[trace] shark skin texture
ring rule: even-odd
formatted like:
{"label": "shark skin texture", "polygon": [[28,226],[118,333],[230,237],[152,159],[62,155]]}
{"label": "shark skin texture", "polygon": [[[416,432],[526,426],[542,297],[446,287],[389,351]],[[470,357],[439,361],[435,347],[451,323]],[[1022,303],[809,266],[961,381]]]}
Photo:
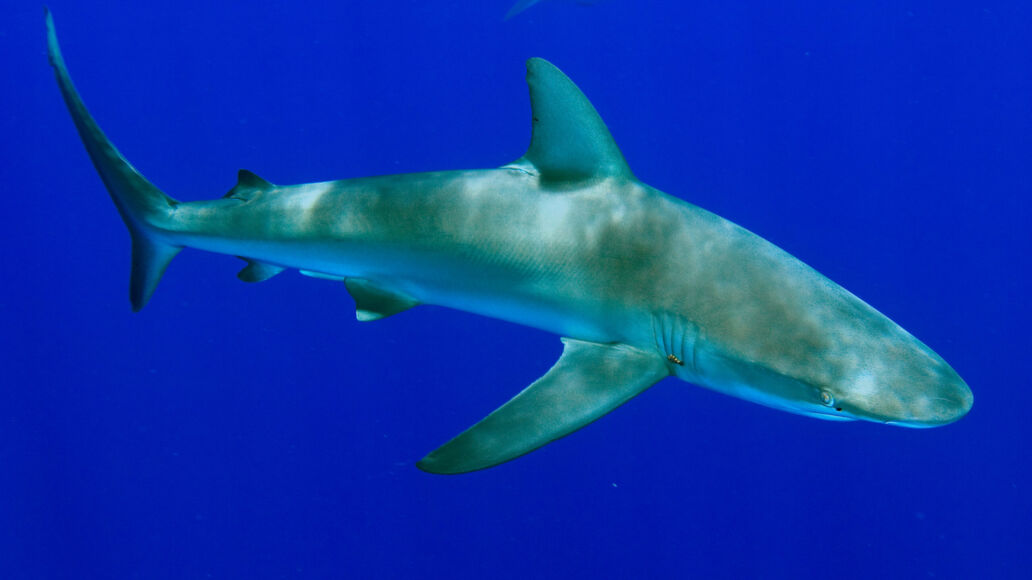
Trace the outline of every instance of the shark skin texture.
{"label": "shark skin texture", "polygon": [[287,269],[342,283],[355,300],[358,320],[377,320],[425,303],[444,306],[534,327],[562,336],[564,353],[548,372],[490,415],[424,457],[416,466],[428,472],[453,474],[480,470],[516,458],[583,427],[669,376],[780,410],[831,420],[861,420],[912,427],[932,427],[951,423],[968,413],[974,399],[968,386],[940,356],[874,308],[766,240],[718,216],[652,188],[634,176],[600,116],[578,87],[552,64],[534,57],[526,63],[532,111],[532,139],[525,156],[498,168],[406,174],[279,186],[243,169],[232,191],[212,201],[180,202],[164,194],[134,169],[108,140],[84,106],[68,74],[49,12],[46,14],[48,53],[62,95],[85,147],[133,240],[129,299],[135,312],[146,306],[171,259],[185,247],[240,257],[248,263],[237,275],[245,282],[261,282]]}

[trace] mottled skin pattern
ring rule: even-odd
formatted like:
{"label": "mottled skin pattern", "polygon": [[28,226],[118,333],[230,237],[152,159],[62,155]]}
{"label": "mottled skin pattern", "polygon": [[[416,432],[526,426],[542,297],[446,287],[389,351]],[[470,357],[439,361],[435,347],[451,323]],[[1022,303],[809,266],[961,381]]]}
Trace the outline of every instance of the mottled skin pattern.
{"label": "mottled skin pattern", "polygon": [[671,364],[671,371],[692,382],[783,409],[835,418],[860,418],[920,426],[950,422],[969,406],[970,394],[963,382],[940,357],[870,306],[767,241],[719,217],[633,180],[599,179],[572,189],[551,190],[525,168],[405,174],[256,190],[249,198],[178,204],[163,228],[169,244],[231,254],[282,266],[368,280],[419,301],[479,313],[587,341],[628,344],[666,358],[672,354],[686,365]]}
{"label": "mottled skin pattern", "polygon": [[441,305],[532,326],[566,337],[563,356],[549,372],[499,409],[422,460],[419,467],[437,473],[460,473],[488,467],[521,455],[590,423],[668,375],[780,409],[828,419],[860,419],[919,427],[942,425],[962,417],[972,405],[972,394],[962,379],[934,352],[867,304],[767,241],[715,215],[651,188],[634,177],[600,117],[578,88],[554,66],[537,58],[528,62],[533,134],[528,152],[517,161],[497,169],[395,175],[278,187],[246,171],[230,193],[215,201],[179,202],[165,195],[134,169],[106,138],[84,106],[69,77],[48,15],[48,49],[59,87],[86,148],[130,232],[133,244],[130,299],[135,311],[146,305],[170,260],[184,247],[238,256],[250,263],[239,275],[244,281],[262,281],[289,267],[319,277],[345,281],[362,321],[388,316],[420,303]]}

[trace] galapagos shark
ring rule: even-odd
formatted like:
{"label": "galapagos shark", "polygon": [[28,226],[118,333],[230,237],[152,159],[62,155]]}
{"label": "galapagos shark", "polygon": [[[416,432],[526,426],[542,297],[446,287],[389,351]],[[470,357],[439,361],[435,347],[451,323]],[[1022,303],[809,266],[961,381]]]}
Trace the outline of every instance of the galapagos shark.
{"label": "galapagos shark", "polygon": [[519,0],[508,10],[504,18],[505,20],[509,19],[541,1],[542,0]]}
{"label": "galapagos shark", "polygon": [[[508,20],[542,1],[543,0],[519,0],[509,9],[504,18],[504,20]],[[578,0],[578,4],[587,5],[595,4],[597,0]]]}
{"label": "galapagos shark", "polygon": [[527,325],[562,336],[564,350],[552,369],[499,408],[416,463],[424,471],[449,474],[476,471],[516,458],[589,424],[668,376],[785,411],[830,420],[862,420],[912,427],[934,427],[965,416],[974,401],[969,387],[939,355],[874,308],[766,240],[721,217],[652,188],[635,177],[599,114],[578,87],[554,65],[535,57],[526,62],[532,115],[532,137],[525,155],[498,168],[391,175],[279,186],[243,169],[229,193],[212,201],[181,202],[169,197],[134,169],[110,142],[85,107],[68,74],[49,11],[46,15],[48,53],[64,100],[89,155],[129,231],[132,244],[129,296],[134,312],[145,307],[170,261],[185,247],[227,254],[247,261],[238,278],[257,283],[289,269],[342,283],[354,299],[359,321],[377,320],[422,304],[439,305]]}

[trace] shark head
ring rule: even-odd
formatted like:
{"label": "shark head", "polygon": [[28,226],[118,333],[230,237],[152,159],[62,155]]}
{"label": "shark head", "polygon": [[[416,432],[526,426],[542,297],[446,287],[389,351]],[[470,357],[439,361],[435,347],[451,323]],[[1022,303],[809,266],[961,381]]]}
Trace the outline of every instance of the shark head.
{"label": "shark head", "polygon": [[[828,309],[824,313],[848,311],[848,316],[820,316],[798,326],[794,340],[758,341],[762,346],[746,353],[711,341],[696,344],[689,334],[676,330],[688,338],[660,343],[661,352],[671,351],[677,363],[672,372],[684,380],[780,410],[821,419],[842,421],[859,420],[916,428],[936,427],[954,422],[967,414],[973,403],[972,391],[955,370],[930,348],[893,322],[851,295],[841,294],[852,308]],[[670,347],[667,343],[690,345],[680,351]],[[680,355],[685,349],[692,355]]]}
{"label": "shark head", "polygon": [[825,415],[829,418],[857,419],[915,428],[924,428],[944,425],[955,421],[967,414],[973,404],[973,395],[965,381],[940,357],[918,340],[900,329],[901,335],[883,339],[880,344],[870,345],[858,352],[848,371],[841,373],[834,379],[819,387],[816,393],[816,407],[810,412],[817,416]]}

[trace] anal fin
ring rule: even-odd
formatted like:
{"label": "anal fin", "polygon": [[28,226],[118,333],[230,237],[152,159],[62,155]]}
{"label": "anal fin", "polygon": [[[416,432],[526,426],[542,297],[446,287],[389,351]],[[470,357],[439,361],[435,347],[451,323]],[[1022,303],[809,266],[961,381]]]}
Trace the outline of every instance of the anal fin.
{"label": "anal fin", "polygon": [[479,422],[423,458],[417,465],[422,470],[434,473],[455,474],[483,469],[516,458],[575,431],[601,417],[670,374],[666,361],[657,355],[624,345],[609,345],[564,339],[564,351],[558,362],[543,376],[501,407]]}
{"label": "anal fin", "polygon": [[238,272],[237,277],[242,281],[251,283],[264,281],[282,272],[285,268],[271,264],[250,260],[246,258],[241,258],[248,262],[248,265]]}

